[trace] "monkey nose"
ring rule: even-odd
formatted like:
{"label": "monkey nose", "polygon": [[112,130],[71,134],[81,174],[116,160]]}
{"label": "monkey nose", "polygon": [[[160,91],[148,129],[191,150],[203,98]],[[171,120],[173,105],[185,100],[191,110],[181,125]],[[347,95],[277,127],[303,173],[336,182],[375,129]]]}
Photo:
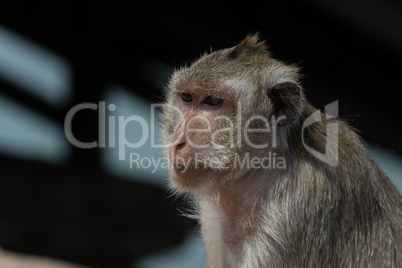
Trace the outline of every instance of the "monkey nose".
{"label": "monkey nose", "polygon": [[180,143],[172,144],[171,145],[169,151],[170,156],[173,157],[179,157],[183,155],[183,153],[185,153],[186,142],[178,142]]}
{"label": "monkey nose", "polygon": [[186,143],[184,142],[180,143],[175,146],[176,151],[180,151],[181,150],[185,147]]}

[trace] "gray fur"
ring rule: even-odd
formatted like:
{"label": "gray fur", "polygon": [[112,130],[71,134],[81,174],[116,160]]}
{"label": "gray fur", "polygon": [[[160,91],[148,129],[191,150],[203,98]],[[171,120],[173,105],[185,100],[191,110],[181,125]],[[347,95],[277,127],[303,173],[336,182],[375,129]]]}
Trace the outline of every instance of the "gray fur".
{"label": "gray fur", "polygon": [[[304,130],[304,137],[309,146],[321,152],[325,147],[325,141],[335,139],[326,135],[327,123],[338,123],[338,165],[334,167],[327,165],[307,152],[301,142],[302,122],[317,110],[306,101],[300,87],[300,95],[290,107],[298,114],[298,119],[278,129],[279,147],[257,150],[247,147],[229,146],[210,150],[210,155],[224,155],[234,161],[234,153],[245,154],[262,157],[272,151],[286,160],[286,169],[233,169],[228,173],[216,175],[212,172],[188,179],[194,183],[185,188],[174,183],[175,172],[171,171],[175,191],[188,193],[195,202],[195,215],[199,220],[206,249],[208,268],[311,267],[402,267],[402,201],[400,193],[368,153],[357,134],[343,121],[337,118],[326,119],[311,125]],[[219,91],[235,103],[242,101],[236,112],[242,111],[244,118],[235,124],[242,126],[248,115],[260,114],[270,119],[274,105],[269,97],[269,90],[279,84],[288,82],[300,86],[298,68],[272,59],[265,45],[255,36],[249,36],[236,47],[222,50],[206,55],[192,65],[176,71],[168,84],[167,104],[176,106],[175,94],[195,85],[206,92]],[[167,106],[164,111],[163,138],[169,143],[179,120]],[[222,204],[229,204],[233,209],[233,215],[229,215]]]}

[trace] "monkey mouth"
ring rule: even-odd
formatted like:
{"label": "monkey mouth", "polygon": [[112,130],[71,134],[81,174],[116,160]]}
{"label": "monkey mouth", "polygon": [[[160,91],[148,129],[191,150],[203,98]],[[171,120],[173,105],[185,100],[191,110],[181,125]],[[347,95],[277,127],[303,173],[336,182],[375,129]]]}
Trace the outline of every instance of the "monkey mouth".
{"label": "monkey mouth", "polygon": [[177,169],[181,169],[179,170],[186,169],[196,169],[199,167],[195,164],[189,164],[187,165],[179,163],[177,163],[173,166]]}
{"label": "monkey mouth", "polygon": [[188,171],[195,170],[199,170],[203,168],[203,166],[199,164],[190,164],[176,163],[173,165],[176,170],[182,172],[182,173]]}

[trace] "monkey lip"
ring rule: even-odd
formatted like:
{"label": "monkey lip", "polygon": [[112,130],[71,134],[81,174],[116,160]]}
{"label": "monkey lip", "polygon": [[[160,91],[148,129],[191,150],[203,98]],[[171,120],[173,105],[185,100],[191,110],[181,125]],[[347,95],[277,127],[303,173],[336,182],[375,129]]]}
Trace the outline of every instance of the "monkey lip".
{"label": "monkey lip", "polygon": [[198,167],[198,166],[194,164],[186,165],[178,163],[173,166],[177,169],[190,169],[188,168],[193,169],[197,169]]}
{"label": "monkey lip", "polygon": [[202,169],[203,166],[202,165],[193,163],[194,164],[188,164],[176,163],[172,166],[177,170],[182,172],[190,170],[195,170]]}

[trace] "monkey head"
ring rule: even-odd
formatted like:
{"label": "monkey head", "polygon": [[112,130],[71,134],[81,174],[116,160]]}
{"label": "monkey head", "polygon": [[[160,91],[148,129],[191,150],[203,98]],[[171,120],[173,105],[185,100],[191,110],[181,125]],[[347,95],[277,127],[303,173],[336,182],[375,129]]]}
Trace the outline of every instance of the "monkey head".
{"label": "monkey head", "polygon": [[286,129],[292,127],[297,123],[303,107],[304,98],[299,83],[298,67],[287,65],[272,58],[265,44],[258,41],[258,35],[249,35],[235,47],[221,50],[205,55],[191,65],[177,70],[172,76],[168,85],[166,100],[162,115],[164,123],[162,132],[165,144],[170,144],[165,153],[173,164],[170,171],[173,185],[180,190],[189,191],[204,188],[218,188],[239,178],[248,171],[248,168],[236,167],[236,158],[242,159],[246,154],[250,157],[264,157],[270,150],[283,154],[286,147]]}

